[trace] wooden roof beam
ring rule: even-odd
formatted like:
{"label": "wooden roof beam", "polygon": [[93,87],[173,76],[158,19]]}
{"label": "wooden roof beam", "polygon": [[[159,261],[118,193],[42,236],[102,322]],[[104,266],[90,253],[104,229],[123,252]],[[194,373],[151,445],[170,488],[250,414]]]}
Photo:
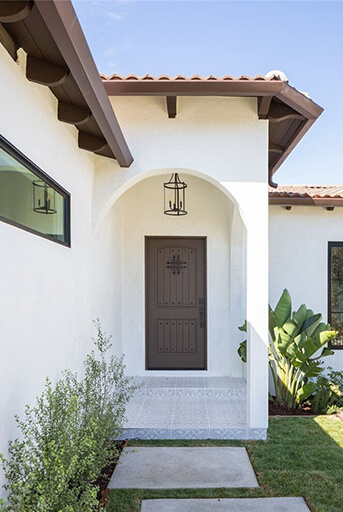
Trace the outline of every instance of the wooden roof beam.
{"label": "wooden roof beam", "polygon": [[57,65],[52,63],[45,60],[39,59],[28,55],[26,65],[26,76],[29,81],[41,84],[50,87],[58,86],[63,84],[69,75],[69,71],[67,67]]}
{"label": "wooden roof beam", "polygon": [[72,104],[68,104],[61,101],[59,101],[58,106],[58,120],[65,123],[72,124],[76,126],[80,126],[89,120],[91,113],[89,110],[83,109],[76,106]]}
{"label": "wooden roof beam", "polygon": [[104,149],[107,143],[105,139],[97,137],[87,133],[81,132],[79,132],[78,141],[78,145],[80,149],[86,150],[92,152],[96,152],[100,151]]}
{"label": "wooden roof beam", "polygon": [[177,97],[175,96],[167,96],[166,98],[167,102],[167,106],[168,116],[170,118],[175,118],[177,114]]}
{"label": "wooden roof beam", "polygon": [[31,1],[23,1],[15,0],[17,1],[5,0],[0,0],[0,22],[5,23],[12,23],[17,22],[22,20],[29,15],[35,2]]}
{"label": "wooden roof beam", "polygon": [[277,153],[282,154],[284,150],[285,149],[275,143],[269,142],[269,152]]}
{"label": "wooden roof beam", "polygon": [[[11,37],[3,25],[0,22],[0,42],[5,48],[12,58],[16,61],[17,59],[17,54],[18,46]],[[1,1],[0,4],[1,6]]]}
{"label": "wooden roof beam", "polygon": [[274,101],[271,105],[268,114],[268,118],[270,122],[280,122],[291,119],[295,119],[304,121],[305,120],[304,116],[298,113],[292,108],[285,104]]}
{"label": "wooden roof beam", "polygon": [[272,100],[272,96],[264,96],[258,98],[258,114],[260,119],[267,119],[268,117],[269,111],[271,104]]}
{"label": "wooden roof beam", "polygon": [[132,157],[103,85],[97,69],[74,10],[71,1],[48,0],[35,0],[35,6],[38,10],[56,45],[85,100],[90,111],[103,135],[110,151],[122,167],[129,167],[133,161]]}
{"label": "wooden roof beam", "polygon": [[291,141],[283,150],[283,152],[274,164],[272,170],[272,174],[273,176],[278,169],[297,145],[307,132],[315,121],[317,119],[308,119],[302,122]]}

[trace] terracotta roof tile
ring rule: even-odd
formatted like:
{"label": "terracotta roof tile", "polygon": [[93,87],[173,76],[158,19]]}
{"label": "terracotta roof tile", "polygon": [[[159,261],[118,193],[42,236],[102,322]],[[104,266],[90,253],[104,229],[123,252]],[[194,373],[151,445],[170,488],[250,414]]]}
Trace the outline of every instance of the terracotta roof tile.
{"label": "terracotta roof tile", "polygon": [[148,74],[143,76],[139,76],[135,74],[130,74],[125,76],[121,75],[115,73],[111,75],[107,76],[103,74],[100,75],[103,80],[123,80],[121,81],[130,80],[152,80],[156,81],[161,80],[166,80],[170,81],[179,80],[189,81],[187,80],[208,81],[225,81],[229,80],[246,81],[282,81],[278,75],[273,75],[270,77],[266,77],[262,75],[257,75],[253,77],[250,77],[246,75],[241,75],[237,77],[234,77],[230,75],[226,75],[222,77],[211,75],[203,77],[199,75],[193,75],[189,77],[184,75],[170,76],[166,74],[163,74],[159,76],[155,76]]}
{"label": "terracotta roof tile", "polygon": [[275,188],[269,186],[269,197],[282,198],[282,197],[295,198],[297,197],[302,198],[343,198],[343,185],[279,185]]}

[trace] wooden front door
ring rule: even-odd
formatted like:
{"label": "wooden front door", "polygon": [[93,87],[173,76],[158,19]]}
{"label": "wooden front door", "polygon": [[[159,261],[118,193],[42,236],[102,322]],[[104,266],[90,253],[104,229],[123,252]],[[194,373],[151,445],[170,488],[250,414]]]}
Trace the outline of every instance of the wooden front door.
{"label": "wooden front door", "polygon": [[150,238],[146,238],[146,339],[147,369],[152,370],[201,370],[206,369],[206,241],[202,238]]}

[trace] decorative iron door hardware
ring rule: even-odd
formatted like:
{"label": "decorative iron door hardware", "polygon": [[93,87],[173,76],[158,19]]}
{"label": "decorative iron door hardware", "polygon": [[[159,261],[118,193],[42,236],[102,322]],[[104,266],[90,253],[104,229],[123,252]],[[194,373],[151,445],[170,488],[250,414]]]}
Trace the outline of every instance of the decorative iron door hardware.
{"label": "decorative iron door hardware", "polygon": [[175,256],[174,254],[172,258],[172,259],[166,262],[166,268],[170,270],[173,274],[174,275],[177,273],[179,275],[181,271],[185,270],[187,267],[187,262],[182,260],[179,255]]}
{"label": "decorative iron door hardware", "polygon": [[206,326],[206,307],[205,298],[199,298],[199,306],[200,324],[200,328],[205,328]]}

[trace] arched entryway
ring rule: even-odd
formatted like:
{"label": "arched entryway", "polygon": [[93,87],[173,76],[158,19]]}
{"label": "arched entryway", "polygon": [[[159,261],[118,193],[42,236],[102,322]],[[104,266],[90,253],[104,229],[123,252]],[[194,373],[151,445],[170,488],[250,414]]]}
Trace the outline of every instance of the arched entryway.
{"label": "arched entryway", "polygon": [[[177,170],[187,185],[187,215],[182,217],[170,217],[163,214],[163,184],[175,169],[144,172],[121,183],[120,175],[110,190],[104,190],[103,207],[98,209],[95,236],[96,251],[101,251],[103,264],[95,271],[95,279],[103,285],[95,285],[98,301],[102,302],[101,310],[106,312],[110,330],[115,333],[115,348],[119,354],[124,353],[128,374],[144,379],[149,376],[164,378],[201,377],[220,379],[241,378],[247,376],[247,407],[243,409],[249,428],[254,428],[256,437],[265,435],[267,422],[267,356],[265,330],[267,315],[261,295],[267,286],[266,243],[265,221],[267,208],[265,184],[217,183],[212,177],[185,169]],[[190,365],[152,366],[147,358],[147,349],[151,340],[147,338],[147,326],[149,322],[147,318],[147,240],[169,240],[167,249],[182,249],[182,243],[173,244],[174,240],[203,240],[206,278],[205,316],[206,340],[203,363],[196,369]],[[246,317],[248,322],[248,363],[244,366],[237,353],[237,349],[243,335],[238,329]],[[169,341],[162,340],[162,349],[181,346],[170,331]],[[153,351],[158,345],[158,340],[153,343]],[[159,320],[169,320],[162,315]]]}

